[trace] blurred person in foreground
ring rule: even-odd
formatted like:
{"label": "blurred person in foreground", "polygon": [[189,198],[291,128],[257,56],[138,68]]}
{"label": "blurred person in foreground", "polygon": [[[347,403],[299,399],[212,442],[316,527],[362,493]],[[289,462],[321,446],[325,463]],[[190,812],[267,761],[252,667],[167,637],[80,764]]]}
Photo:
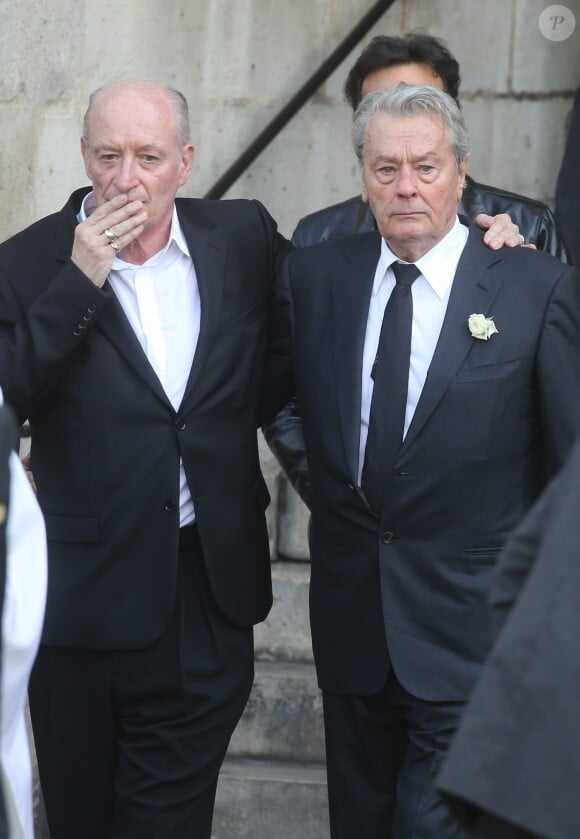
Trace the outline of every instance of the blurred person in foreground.
{"label": "blurred person in foreground", "polygon": [[463,823],[470,828],[477,839],[577,839],[580,829],[576,780],[580,774],[580,714],[578,708],[578,688],[580,681],[578,646],[580,610],[580,441],[565,465],[509,539],[491,579],[490,596],[495,643],[471,697],[437,784]]}
{"label": "blurred person in foreground", "polygon": [[42,515],[14,448],[18,440],[16,423],[12,414],[2,403],[2,395],[0,390],[0,600],[1,632],[0,665],[0,743],[1,793],[3,797],[4,834],[0,822],[0,836],[10,839],[34,839],[31,754],[25,712],[29,677],[39,644],[44,614],[47,582],[45,529]]}

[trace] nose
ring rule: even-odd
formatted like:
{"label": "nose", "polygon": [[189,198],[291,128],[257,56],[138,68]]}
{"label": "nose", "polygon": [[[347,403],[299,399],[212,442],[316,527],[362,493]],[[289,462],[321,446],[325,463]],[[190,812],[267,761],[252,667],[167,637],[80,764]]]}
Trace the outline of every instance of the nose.
{"label": "nose", "polygon": [[403,167],[399,173],[397,185],[397,189],[399,194],[405,197],[410,197],[416,194],[416,181],[415,176],[411,169]]}
{"label": "nose", "polygon": [[127,193],[138,184],[138,176],[137,161],[132,157],[126,156],[121,158],[115,177],[116,183],[119,190],[123,193]]}

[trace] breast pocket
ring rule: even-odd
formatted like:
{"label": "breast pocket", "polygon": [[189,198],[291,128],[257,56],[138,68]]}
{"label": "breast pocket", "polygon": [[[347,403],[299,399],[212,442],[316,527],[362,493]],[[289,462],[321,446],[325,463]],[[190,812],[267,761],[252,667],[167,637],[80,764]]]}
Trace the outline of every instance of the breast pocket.
{"label": "breast pocket", "polygon": [[456,377],[456,381],[460,383],[469,382],[480,382],[498,380],[506,378],[510,376],[516,372],[520,366],[520,359],[514,359],[512,360],[494,364],[483,365],[475,367],[463,368],[459,370]]}

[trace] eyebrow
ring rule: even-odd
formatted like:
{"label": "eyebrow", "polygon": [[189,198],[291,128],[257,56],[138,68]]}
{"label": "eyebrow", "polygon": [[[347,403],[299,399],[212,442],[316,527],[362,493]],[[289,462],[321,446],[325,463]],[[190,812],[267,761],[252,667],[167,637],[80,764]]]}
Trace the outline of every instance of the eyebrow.
{"label": "eyebrow", "polygon": [[[118,146],[112,144],[108,144],[104,143],[95,147],[95,151],[96,153],[111,151],[111,152],[118,151]],[[153,144],[146,144],[138,148],[138,152],[149,152],[153,151],[157,153],[161,153],[161,149]]]}
{"label": "eyebrow", "polygon": [[[411,158],[411,162],[418,163],[426,161],[439,161],[439,155],[435,151],[431,151]],[[391,162],[396,162],[401,158],[381,154],[371,159],[374,163]]]}

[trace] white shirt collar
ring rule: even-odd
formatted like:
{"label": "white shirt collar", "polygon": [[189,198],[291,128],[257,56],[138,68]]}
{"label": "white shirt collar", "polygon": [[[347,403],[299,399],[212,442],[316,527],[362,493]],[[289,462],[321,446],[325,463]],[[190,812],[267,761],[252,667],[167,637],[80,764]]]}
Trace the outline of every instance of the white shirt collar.
{"label": "white shirt collar", "polygon": [[[469,234],[468,228],[456,217],[453,227],[439,242],[419,259],[415,263],[425,279],[439,298],[444,299],[452,283],[458,258],[457,254],[463,250]],[[399,259],[391,250],[385,240],[382,238],[378,270],[375,275],[372,294],[376,295],[387,276],[387,271],[391,264]],[[444,269],[449,263],[454,263],[452,272]]]}

